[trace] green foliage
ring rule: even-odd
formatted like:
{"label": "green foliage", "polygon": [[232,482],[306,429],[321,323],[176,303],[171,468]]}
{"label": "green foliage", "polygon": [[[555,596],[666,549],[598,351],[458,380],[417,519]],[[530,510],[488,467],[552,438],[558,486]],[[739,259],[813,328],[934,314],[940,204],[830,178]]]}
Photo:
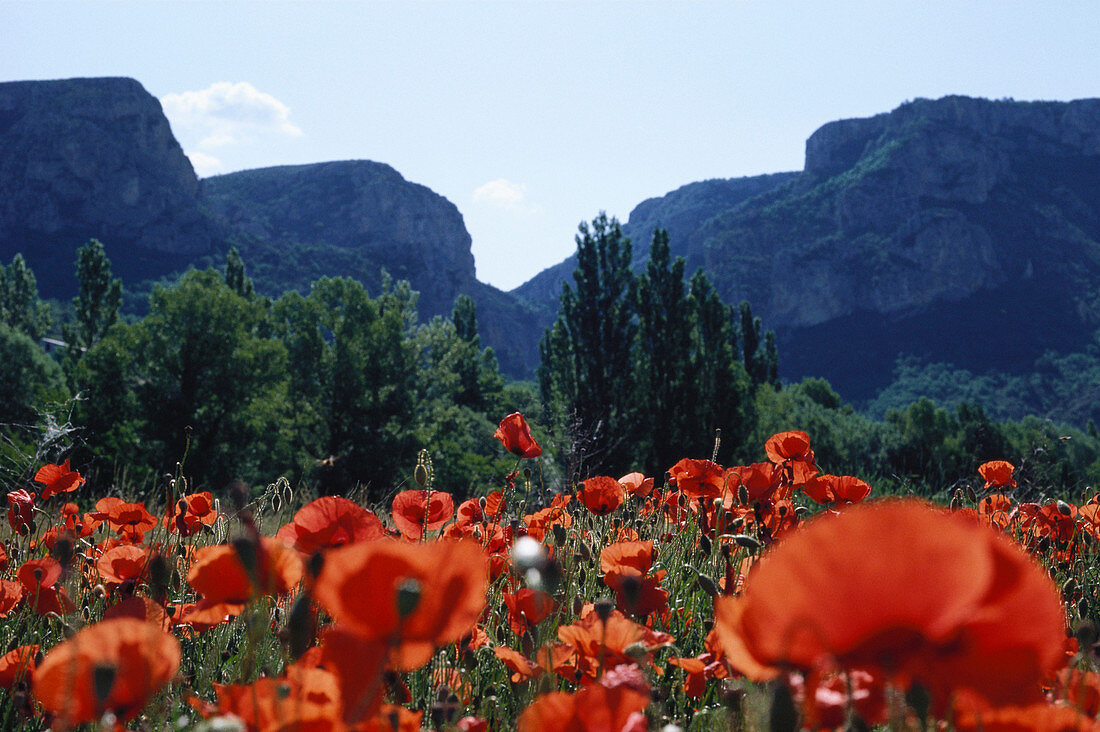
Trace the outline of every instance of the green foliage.
{"label": "green foliage", "polygon": [[632,244],[623,234],[619,222],[601,212],[591,224],[582,223],[576,237],[578,266],[573,276],[575,287],[564,283],[558,319],[540,343],[539,383],[543,398],[557,416],[554,426],[558,434],[569,436],[568,460],[571,474],[583,469],[599,472],[629,463],[634,391],[629,364],[635,332],[634,313],[634,277],[630,267]]}
{"label": "green foliage", "polygon": [[73,299],[76,323],[63,329],[64,339],[72,348],[70,353],[79,353],[79,349],[88,348],[102,338],[117,319],[123,296],[121,280],[112,277],[111,265],[102,243],[95,239],[91,239],[77,251],[76,272],[80,295]]}
{"label": "green foliage", "polygon": [[52,323],[49,307],[39,299],[36,278],[21,254],[16,254],[9,266],[0,265],[0,323],[5,324],[36,341],[46,335]]}
{"label": "green foliage", "polygon": [[[583,224],[577,240],[579,265],[574,277],[577,289],[564,285],[559,319],[544,336],[541,346],[540,388],[558,434],[570,435],[569,474],[621,473],[637,467],[658,476],[683,456],[708,457],[713,453],[715,431],[721,429],[732,446],[748,433],[752,412],[749,375],[737,360],[740,348],[733,311],[722,302],[701,271],[685,287],[683,258],[672,261],[667,230],[655,230],[647,268],[639,278],[633,278],[624,263],[630,242],[622,245],[616,223],[601,216],[594,221],[592,231]],[[752,351],[766,381],[765,357],[758,340],[752,342]],[[759,338],[760,324],[756,318],[754,334]]]}
{"label": "green foliage", "polygon": [[68,400],[70,395],[60,366],[49,357],[38,344],[25,333],[5,323],[0,323],[0,432],[12,437],[23,429],[32,427],[40,421],[44,412]]}
{"label": "green foliage", "polygon": [[230,288],[239,295],[247,298],[252,296],[254,292],[252,280],[247,277],[243,260],[236,247],[231,247],[227,254],[225,276],[225,282]]}
{"label": "green foliage", "polygon": [[81,361],[78,380],[85,395],[81,411],[82,422],[91,428],[89,441],[100,448],[118,450],[131,441],[158,470],[171,472],[176,462],[186,459],[184,468],[208,484],[221,485],[241,475],[254,475],[262,467],[278,462],[281,443],[279,433],[287,408],[286,348],[278,341],[264,336],[266,313],[261,304],[245,299],[229,288],[216,270],[188,271],[175,286],[155,289],[150,299],[150,314],[136,326],[115,326]]}

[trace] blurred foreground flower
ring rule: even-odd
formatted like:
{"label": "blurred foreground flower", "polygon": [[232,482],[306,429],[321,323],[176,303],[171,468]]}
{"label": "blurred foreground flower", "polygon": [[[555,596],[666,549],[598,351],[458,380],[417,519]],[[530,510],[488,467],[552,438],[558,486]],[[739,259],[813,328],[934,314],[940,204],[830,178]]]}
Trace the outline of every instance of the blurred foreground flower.
{"label": "blurred foreground flower", "polygon": [[716,628],[732,667],[757,681],[775,678],[783,670],[813,671],[839,666],[847,670],[865,670],[906,688],[920,684],[931,696],[935,710],[946,712],[955,693],[962,691],[991,705],[1042,701],[1040,682],[1062,664],[1065,619],[1057,589],[1043,570],[1021,548],[987,528],[934,510],[917,501],[889,501],[847,508],[836,515],[822,517],[789,536],[749,574],[740,598],[719,598],[715,604]]}
{"label": "blurred foreground flower", "polygon": [[64,729],[98,720],[110,710],[121,722],[135,717],[155,693],[175,675],[181,660],[180,646],[176,638],[155,625],[131,618],[117,618],[87,626],[51,650],[32,675],[34,696],[48,713],[55,715],[54,729]]}

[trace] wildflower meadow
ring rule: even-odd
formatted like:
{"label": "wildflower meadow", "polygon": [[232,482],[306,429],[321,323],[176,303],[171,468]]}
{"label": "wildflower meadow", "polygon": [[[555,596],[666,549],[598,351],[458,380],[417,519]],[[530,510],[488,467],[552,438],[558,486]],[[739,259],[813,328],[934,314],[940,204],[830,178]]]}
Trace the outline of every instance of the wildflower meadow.
{"label": "wildflower meadow", "polygon": [[707,459],[680,459],[662,475],[591,476],[551,495],[540,480],[540,448],[522,414],[504,417],[495,435],[516,461],[504,484],[462,502],[436,486],[430,460],[422,455],[411,484],[385,505],[362,505],[351,497],[297,495],[284,480],[258,492],[236,483],[218,495],[190,491],[182,474],[163,481],[163,498],[136,503],[117,496],[99,498],[68,462],[41,465],[8,499],[7,530],[0,562],[0,729],[273,730],[769,730],[830,729],[1082,730],[1098,727],[1100,679],[1096,671],[1097,540],[1100,536],[1100,495],[1033,503],[1015,499],[1015,466],[1003,461],[986,462],[976,476],[960,476],[948,506],[900,495],[883,496],[861,479],[824,473],[805,431],[782,431],[762,444],[761,462],[727,467]]}

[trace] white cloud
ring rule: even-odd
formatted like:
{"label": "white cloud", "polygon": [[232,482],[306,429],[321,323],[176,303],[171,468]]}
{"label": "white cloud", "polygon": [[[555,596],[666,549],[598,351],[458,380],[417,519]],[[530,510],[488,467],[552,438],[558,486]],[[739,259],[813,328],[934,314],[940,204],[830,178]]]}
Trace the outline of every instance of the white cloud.
{"label": "white cloud", "polygon": [[175,133],[186,146],[209,150],[235,144],[253,142],[274,137],[298,137],[303,135],[302,130],[290,121],[290,108],[271,95],[260,91],[247,82],[218,82],[203,90],[164,95],[160,101]]}
{"label": "white cloud", "polygon": [[186,154],[195,170],[197,176],[204,177],[216,174],[223,171],[223,167],[222,163],[218,158],[200,151],[187,151]]}
{"label": "white cloud", "polygon": [[532,213],[537,211],[537,207],[525,203],[527,188],[526,184],[518,183],[503,178],[490,181],[477,188],[473,194],[473,201],[480,203],[485,203],[510,210]]}

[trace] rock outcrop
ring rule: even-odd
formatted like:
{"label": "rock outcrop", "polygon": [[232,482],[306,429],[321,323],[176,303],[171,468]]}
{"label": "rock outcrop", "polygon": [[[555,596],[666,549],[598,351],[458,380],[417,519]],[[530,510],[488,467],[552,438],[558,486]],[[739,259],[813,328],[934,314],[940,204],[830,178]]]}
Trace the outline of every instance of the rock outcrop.
{"label": "rock outcrop", "polygon": [[21,250],[36,273],[43,296],[68,296],[75,288],[73,265],[75,250],[92,237],[101,239],[116,262],[116,271],[131,281],[161,276],[215,251],[224,235],[201,211],[199,181],[173,134],[157,100],[136,81],[124,77],[0,83],[0,255],[5,261]]}
{"label": "rock outcrop", "polygon": [[[865,398],[889,380],[897,355],[912,354],[979,370],[1027,367],[1047,349],[1074,350],[1088,344],[1096,327],[1100,276],[1100,100],[1025,103],[951,97],[938,100],[917,100],[875,117],[828,123],[807,140],[805,170],[750,198],[730,204],[719,201],[696,215],[685,233],[672,231],[673,251],[688,258],[689,271],[701,266],[728,303],[746,299],[780,338],[781,370],[786,377],[826,376],[848,397]],[[670,205],[681,189],[654,205]],[[533,291],[534,281],[518,288],[520,295]]]}

